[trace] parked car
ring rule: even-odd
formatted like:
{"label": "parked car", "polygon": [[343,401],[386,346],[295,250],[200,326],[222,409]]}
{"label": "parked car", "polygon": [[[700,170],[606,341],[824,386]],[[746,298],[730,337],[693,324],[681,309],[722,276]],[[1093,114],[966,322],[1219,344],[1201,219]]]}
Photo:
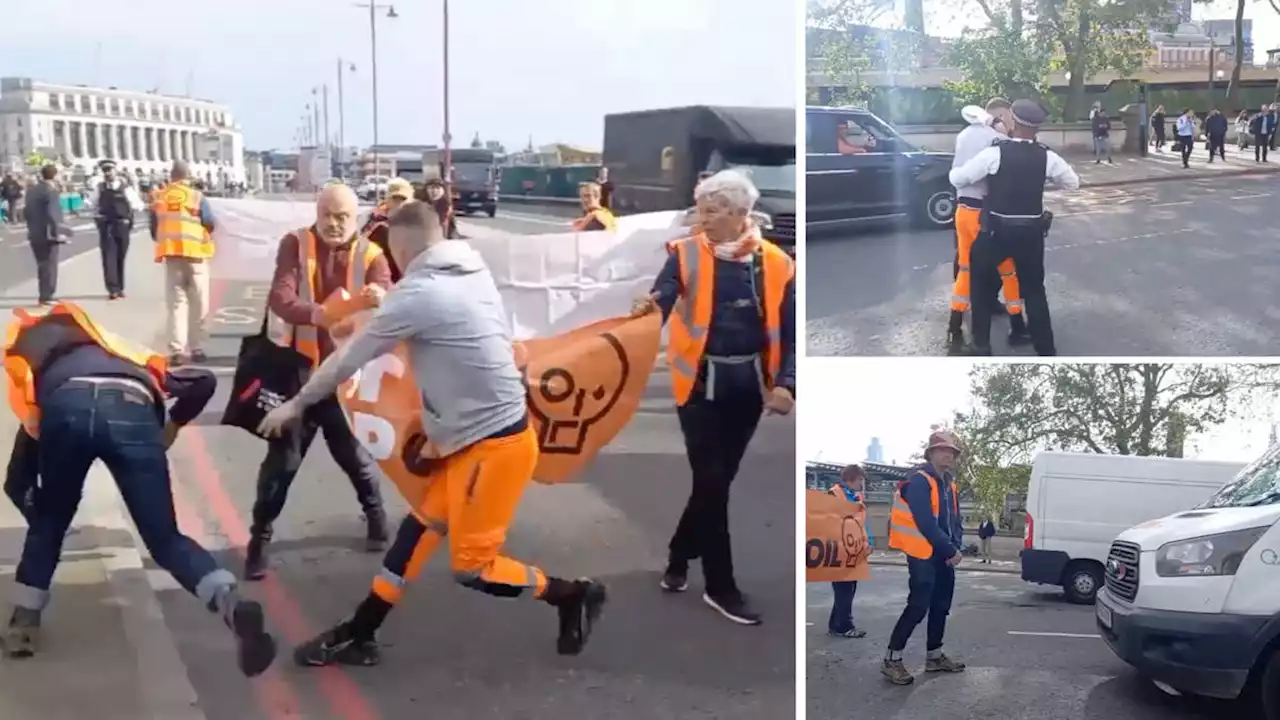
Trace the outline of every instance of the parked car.
{"label": "parked car", "polygon": [[923,150],[906,140],[887,123],[866,109],[854,107],[807,107],[806,112],[806,147],[807,228],[810,232],[905,216],[918,228],[947,229],[953,225],[956,204],[954,190],[947,177],[955,154]]}

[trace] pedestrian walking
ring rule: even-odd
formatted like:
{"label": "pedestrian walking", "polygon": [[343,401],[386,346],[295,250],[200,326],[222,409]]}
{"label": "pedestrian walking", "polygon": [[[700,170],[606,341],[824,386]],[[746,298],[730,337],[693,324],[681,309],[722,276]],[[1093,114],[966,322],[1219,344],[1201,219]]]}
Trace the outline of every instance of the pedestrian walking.
{"label": "pedestrian walking", "polygon": [[1235,128],[1237,136],[1238,149],[1243,151],[1248,148],[1249,144],[1250,130],[1250,118],[1247,110],[1242,110],[1235,119]]}
{"label": "pedestrian walking", "polygon": [[49,305],[54,302],[57,290],[60,248],[74,232],[65,223],[61,200],[61,189],[57,182],[58,171],[56,166],[49,164],[41,168],[39,181],[28,190],[25,211],[28,239],[37,265],[38,301],[40,305]]}
{"label": "pedestrian walking", "polygon": [[980,550],[983,560],[980,562],[989,564],[991,560],[991,553],[992,539],[996,534],[996,528],[992,518],[988,515],[980,525],[978,532],[980,543]]}
{"label": "pedestrian walking", "polygon": [[[845,638],[861,638],[866,636],[866,631],[858,628],[853,619],[853,603],[857,588],[857,581],[832,581],[833,603],[829,618],[828,631],[831,636]],[[865,489],[865,473],[861,467],[855,464],[846,466],[842,471],[840,481],[829,490],[830,494],[850,502],[864,503],[862,494]],[[873,545],[873,540],[869,529],[867,535],[869,547]]]}
{"label": "pedestrian walking", "polygon": [[211,233],[215,230],[215,220],[205,194],[191,184],[189,166],[184,161],[175,161],[172,166],[169,183],[153,193],[149,218],[156,262],[164,262],[165,270],[167,323],[170,353],[169,362],[176,367],[191,361],[202,364],[208,360],[203,345],[208,336],[206,323],[209,309],[210,264],[215,251]]}
{"label": "pedestrian walking", "polygon": [[1268,116],[1266,112],[1260,112],[1250,120],[1250,130],[1254,137],[1255,149],[1255,162],[1268,162],[1269,141]]}
{"label": "pedestrian walking", "polygon": [[19,221],[18,206],[23,194],[22,184],[16,179],[12,173],[6,173],[0,183],[0,199],[4,204],[4,219],[9,224],[15,224]]}
{"label": "pedestrian walking", "polygon": [[405,585],[414,579],[448,534],[449,564],[457,584],[501,599],[528,595],[557,609],[558,623],[557,653],[567,656],[581,653],[607,601],[605,585],[590,579],[567,580],[501,554],[502,546],[525,490],[532,481],[539,454],[539,440],[529,417],[528,396],[516,363],[502,299],[482,256],[464,241],[446,239],[436,211],[425,203],[412,202],[390,214],[389,245],[406,277],[386,293],[375,284],[365,288],[368,298],[381,306],[341,353],[327,357],[295,397],[274,410],[263,420],[263,432],[276,433],[303,415],[307,407],[333,398],[338,386],[370,362],[404,342],[412,359],[413,376],[425,408],[449,408],[445,413],[423,412],[428,443],[421,455],[429,461],[425,499],[405,517],[368,594],[350,617],[296,649],[295,662],[306,667],[334,664],[374,665],[381,659],[375,635],[402,596]]}
{"label": "pedestrian walking", "polygon": [[1046,120],[1046,113],[1037,103],[1025,99],[1014,102],[1011,109],[1012,136],[976,154],[970,161],[949,173],[950,182],[957,187],[972,185],[986,178],[988,186],[982,217],[982,229],[974,243],[972,260],[973,290],[971,319],[973,338],[972,355],[991,355],[990,322],[997,305],[1001,281],[999,268],[1006,258],[1012,258],[1016,267],[1032,345],[1040,356],[1053,356],[1056,352],[1044,280],[1044,243],[1052,222],[1052,214],[1044,210],[1045,180],[1073,191],[1079,187],[1078,175],[1058,154],[1036,140],[1038,128]]}
{"label": "pedestrian walking", "polygon": [[1272,151],[1276,151],[1276,140],[1278,121],[1278,112],[1277,105],[1274,103],[1266,107],[1265,118],[1263,125],[1264,132],[1266,132],[1268,148]]}
{"label": "pedestrian walking", "polygon": [[916,467],[894,495],[889,524],[889,546],[906,554],[909,577],[909,591],[906,605],[892,631],[881,667],[882,674],[894,684],[907,685],[914,682],[914,677],[904,664],[902,653],[915,629],[927,616],[925,672],[962,672],[966,665],[947,656],[943,650],[947,617],[950,613],[955,585],[955,569],[961,562],[962,523],[953,473],[961,451],[954,435],[947,431],[937,431],[930,436],[923,465]]}
{"label": "pedestrian walking", "polygon": [[1204,130],[1206,137],[1210,163],[1214,161],[1215,154],[1225,161],[1225,143],[1229,125],[1227,118],[1216,108],[1212,108],[1204,123]]}
{"label": "pedestrian walking", "polygon": [[1156,152],[1162,152],[1166,141],[1166,113],[1163,105],[1158,105],[1150,119],[1150,123],[1153,133],[1153,141]]}
{"label": "pedestrian walking", "polygon": [[1090,118],[1094,145],[1095,164],[1100,164],[1104,157],[1109,164],[1114,164],[1110,139],[1111,121],[1100,102],[1095,102]]}
{"label": "pedestrian walking", "polygon": [[[286,234],[280,242],[268,302],[266,323],[270,340],[278,346],[295,349],[315,369],[335,350],[328,332],[320,327],[323,317],[322,302],[342,288],[354,296],[370,285],[391,288],[389,265],[380,248],[357,233],[358,200],[349,186],[338,184],[323,188],[317,199],[315,224]],[[273,537],[273,525],[283,511],[290,487],[316,434],[321,431],[331,455],[352,484],[366,520],[366,548],[373,553],[385,550],[388,539],[385,512],[379,488],[379,474],[374,459],[356,438],[334,392],[309,404],[300,421],[269,441],[267,453],[259,469],[244,574],[251,581],[266,576],[269,543]]]}
{"label": "pedestrian walking", "polygon": [[794,406],[795,370],[795,263],[782,249],[764,239],[751,215],[760,193],[744,174],[729,169],[700,182],[695,192],[699,219],[692,235],[668,244],[669,255],[648,296],[633,304],[633,316],[661,310],[669,330],[668,358],[678,417],[692,473],[691,495],[669,544],[668,564],[659,585],[669,593],[687,590],[689,561],[700,558],[705,579],[704,602],[732,621],[752,626],[762,621],[735,582],[728,519],[730,488],[763,412],[787,415]]}
{"label": "pedestrian walking", "polygon": [[[79,506],[89,470],[100,459],[109,470],[151,558],[229,628],[236,642],[239,668],[247,677],[265,672],[277,653],[275,641],[265,630],[265,616],[260,603],[240,598],[234,575],[220,566],[209,552],[180,531],[174,512],[172,485],[166,453],[181,429],[198,417],[216,390],[216,378],[207,370],[170,371],[164,358],[103,330],[75,304],[60,303],[44,316],[19,314],[9,332],[4,361],[10,384],[10,406],[22,425],[9,468],[26,469],[26,477],[8,483],[35,489],[34,503],[25,508],[29,526],[16,574],[15,607],[2,639],[10,657],[29,657],[36,653],[43,611],[50,599],[50,588],[66,535]],[[20,488],[5,488],[21,496]],[[167,411],[165,401],[176,400]]]}
{"label": "pedestrian walking", "polygon": [[1178,147],[1181,155],[1182,164],[1184,168],[1189,168],[1189,161],[1193,149],[1196,129],[1194,115],[1190,108],[1185,108],[1182,114],[1177,118],[1176,129]]}
{"label": "pedestrian walking", "polygon": [[127,183],[118,175],[115,161],[105,160],[100,163],[100,169],[103,174],[102,182],[98,186],[95,208],[95,221],[99,237],[100,254],[102,259],[104,283],[110,301],[124,298],[125,278],[125,265],[134,223],[133,210],[128,194]]}

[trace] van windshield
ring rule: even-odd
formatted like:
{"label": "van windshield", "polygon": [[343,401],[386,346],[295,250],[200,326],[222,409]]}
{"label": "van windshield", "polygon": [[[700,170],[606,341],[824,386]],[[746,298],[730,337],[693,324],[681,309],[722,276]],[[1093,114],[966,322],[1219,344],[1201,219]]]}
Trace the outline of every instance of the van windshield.
{"label": "van windshield", "polygon": [[770,164],[741,163],[730,160],[728,164],[730,168],[742,170],[749,175],[754,185],[764,194],[781,194],[794,196],[796,189],[796,167],[793,159],[787,164],[774,165]]}
{"label": "van windshield", "polygon": [[1207,508],[1242,507],[1266,505],[1280,502],[1280,443],[1273,446],[1262,456],[1244,469],[1200,507]]}

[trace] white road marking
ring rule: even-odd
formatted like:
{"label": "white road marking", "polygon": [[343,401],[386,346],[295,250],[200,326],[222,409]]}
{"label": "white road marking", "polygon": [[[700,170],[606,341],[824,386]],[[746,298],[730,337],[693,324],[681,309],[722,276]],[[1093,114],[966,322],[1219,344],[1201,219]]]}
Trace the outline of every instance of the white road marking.
{"label": "white road marking", "polygon": [[1228,199],[1232,200],[1242,200],[1255,199],[1269,197],[1271,193],[1261,193],[1257,194],[1249,194],[1243,195],[1233,196]]}
{"label": "white road marking", "polygon": [[1007,635],[1020,636],[1045,637],[1080,638],[1081,639],[1101,639],[1101,636],[1097,634],[1073,633],[1047,632],[1019,631],[1007,631]]}
{"label": "white road marking", "polygon": [[[559,220],[555,220],[550,216],[541,216],[507,212],[500,210],[494,220],[510,219],[522,222],[527,222],[555,226],[568,229],[572,223],[572,219],[567,217]],[[483,220],[488,218],[475,218],[470,220]]]}
{"label": "white road marking", "polygon": [[1162,207],[1177,206],[1190,205],[1195,201],[1187,200],[1185,201],[1177,201],[1158,203],[1153,203],[1147,207]]}

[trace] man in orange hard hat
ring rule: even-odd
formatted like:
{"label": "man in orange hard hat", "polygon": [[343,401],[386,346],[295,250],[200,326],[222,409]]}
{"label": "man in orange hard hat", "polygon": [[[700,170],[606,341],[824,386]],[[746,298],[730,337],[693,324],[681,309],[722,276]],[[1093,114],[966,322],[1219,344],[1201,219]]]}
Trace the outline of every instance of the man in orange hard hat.
{"label": "man in orange hard hat", "polygon": [[889,547],[905,553],[909,573],[909,593],[907,604],[892,632],[881,670],[883,675],[894,684],[907,685],[914,683],[914,677],[904,664],[901,654],[917,625],[928,616],[925,672],[962,672],[965,668],[964,663],[949,658],[942,649],[946,620],[951,608],[955,584],[955,568],[961,561],[962,525],[954,479],[954,471],[961,452],[956,436],[949,431],[939,430],[931,434],[925,454],[925,463],[915,469],[894,495],[889,524]]}

